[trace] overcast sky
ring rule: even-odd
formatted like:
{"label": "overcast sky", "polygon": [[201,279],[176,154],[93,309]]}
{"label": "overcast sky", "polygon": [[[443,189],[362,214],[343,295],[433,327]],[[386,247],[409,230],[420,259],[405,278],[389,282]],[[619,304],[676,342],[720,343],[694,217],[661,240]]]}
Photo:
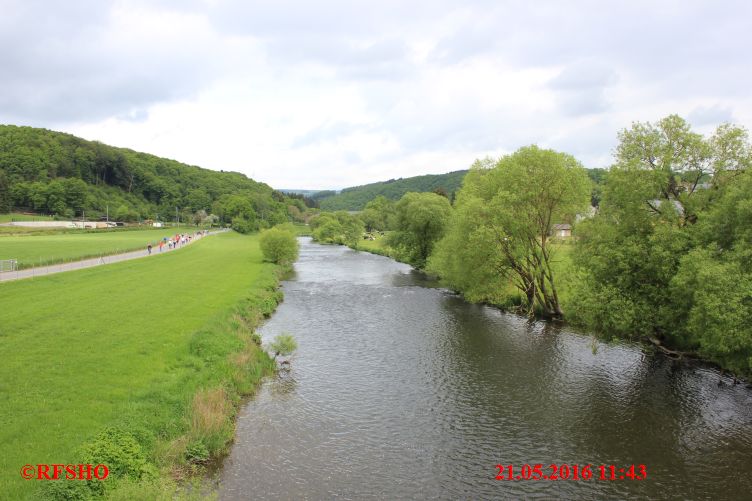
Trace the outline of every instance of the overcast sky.
{"label": "overcast sky", "polygon": [[618,131],[634,121],[653,121],[673,112],[689,119],[698,131],[707,133],[726,120],[749,128],[752,123],[752,1],[443,1],[354,1],[151,0],[112,2],[101,0],[0,0],[0,122],[49,128],[217,170],[237,170],[277,188],[337,188],[387,179],[468,168],[475,158],[504,154],[533,143],[574,154],[587,167],[609,166]]}

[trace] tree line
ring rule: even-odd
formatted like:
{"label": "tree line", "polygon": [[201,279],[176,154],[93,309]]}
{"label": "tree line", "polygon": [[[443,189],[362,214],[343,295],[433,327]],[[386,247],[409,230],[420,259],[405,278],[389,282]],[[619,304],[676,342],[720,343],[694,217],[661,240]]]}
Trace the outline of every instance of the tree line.
{"label": "tree line", "polygon": [[399,200],[403,195],[409,192],[431,192],[439,190],[451,198],[453,193],[458,190],[467,171],[463,170],[444,174],[416,176],[405,178],[395,179],[359,186],[345,188],[338,194],[333,191],[319,192],[314,195],[323,210],[334,211],[341,210],[356,211],[363,210],[367,203],[378,196],[382,196],[393,201]]}
{"label": "tree line", "polygon": [[[530,145],[502,158],[478,160],[469,168],[454,202],[436,193],[407,193],[396,203],[382,196],[372,199],[359,214],[325,213],[313,222],[315,239],[357,246],[359,232],[387,231],[386,244],[391,255],[436,275],[471,301],[493,303],[537,316],[563,319],[609,337],[647,339],[674,349],[692,351],[739,372],[752,372],[752,171],[752,149],[746,129],[726,123],[708,137],[694,132],[685,120],[673,114],[655,123],[638,122],[620,132],[612,166],[608,169],[586,169],[571,155]],[[571,239],[559,237],[553,229],[565,224],[575,232]]]}
{"label": "tree line", "polygon": [[84,213],[89,220],[108,215],[111,220],[131,222],[146,219],[188,222],[214,222],[233,226],[237,230],[245,232],[294,220],[303,220],[307,208],[305,199],[297,196],[289,197],[237,172],[218,172],[123,148],[116,148],[63,133],[35,128],[4,125],[0,127],[0,213],[15,210],[27,210],[68,218],[79,217]]}

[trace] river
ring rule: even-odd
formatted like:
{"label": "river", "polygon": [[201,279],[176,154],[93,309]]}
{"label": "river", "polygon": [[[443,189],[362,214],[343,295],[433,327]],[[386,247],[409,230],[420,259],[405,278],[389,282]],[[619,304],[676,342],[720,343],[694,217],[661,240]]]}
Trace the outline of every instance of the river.
{"label": "river", "polygon": [[[292,333],[300,345],[289,370],[267,383],[239,414],[235,442],[220,474],[220,499],[582,499],[752,499],[752,390],[709,367],[672,360],[631,343],[605,344],[572,330],[507,314],[486,306],[469,304],[407,266],[382,257],[335,246],[321,246],[304,237],[294,275],[283,284],[285,300],[260,332],[266,341],[283,332]],[[593,465],[591,480],[496,480],[497,464],[512,465],[514,477],[521,474],[522,464],[543,464],[542,474],[553,475],[552,465]],[[646,479],[620,478],[632,465],[645,465]],[[599,466],[615,466],[615,480],[601,480]]]}

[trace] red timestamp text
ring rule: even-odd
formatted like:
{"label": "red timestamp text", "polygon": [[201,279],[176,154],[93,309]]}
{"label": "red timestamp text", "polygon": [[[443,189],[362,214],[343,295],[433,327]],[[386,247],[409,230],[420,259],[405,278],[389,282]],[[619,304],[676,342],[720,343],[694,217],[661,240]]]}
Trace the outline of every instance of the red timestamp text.
{"label": "red timestamp text", "polygon": [[522,480],[548,480],[552,481],[561,480],[599,480],[604,481],[627,480],[645,480],[647,476],[647,469],[645,464],[619,466],[615,465],[597,465],[587,464],[583,465],[573,464],[528,464],[516,465],[510,464],[504,465],[497,463],[495,480],[517,481]]}

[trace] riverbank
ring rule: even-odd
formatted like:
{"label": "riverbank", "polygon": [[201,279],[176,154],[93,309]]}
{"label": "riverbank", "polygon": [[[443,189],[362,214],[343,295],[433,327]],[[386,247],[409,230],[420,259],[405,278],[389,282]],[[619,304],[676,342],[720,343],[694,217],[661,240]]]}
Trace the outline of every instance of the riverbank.
{"label": "riverbank", "polygon": [[[203,464],[224,453],[233,437],[237,410],[243,396],[252,394],[263,377],[274,372],[276,363],[262,350],[254,328],[273,312],[283,295],[278,289],[281,268],[263,261],[256,236],[243,236],[233,233],[202,240],[180,252],[28,281],[0,284],[2,338],[0,378],[4,387],[3,425],[0,441],[4,446],[0,476],[0,489],[11,498],[75,499],[106,494],[113,499],[144,499],[173,498],[182,480],[200,472]],[[111,472],[106,482],[27,482],[17,473],[22,465],[53,464],[105,463]]]}
{"label": "riverbank", "polygon": [[[535,321],[463,300],[405,264],[338,245],[319,245],[303,238],[294,274],[284,283],[285,301],[259,331],[265,341],[285,332],[294,333],[299,346],[290,368],[266,383],[239,413],[235,442],[219,476],[219,500],[247,499],[434,499],[663,499],[667,492],[680,499],[743,499],[750,492],[752,481],[744,471],[752,450],[752,393],[723,376],[719,387],[719,371],[705,367],[688,367],[629,342],[606,343],[552,322]],[[521,464],[542,462],[546,476],[556,472],[548,465],[592,465],[593,479],[577,481],[498,481],[496,464],[512,464],[518,475]],[[600,478],[599,467],[629,470],[631,464],[646,464],[647,480]]]}
{"label": "riverbank", "polygon": [[[718,361],[704,355],[697,351],[683,351],[681,347],[672,345],[653,337],[644,337],[630,340],[641,343],[644,347],[658,351],[669,357],[676,359],[692,359],[702,363],[717,367],[724,371],[728,371],[728,368]],[[406,260],[400,259],[398,254],[386,244],[386,236],[379,236],[374,240],[362,240],[355,246],[349,246],[355,250],[362,251],[387,257],[403,263],[409,264]],[[498,308],[504,311],[514,313],[519,311],[519,304],[513,301],[499,302],[480,300],[467,296],[461,291],[455,290],[453,291],[471,303],[482,304]],[[571,246],[566,246],[560,260],[555,265],[555,271],[558,277],[566,277],[571,271],[571,260],[570,256]],[[557,284],[562,304],[566,305],[572,300],[567,281],[563,280]],[[750,374],[740,373],[731,371],[732,377],[736,380],[743,381],[749,385]],[[560,325],[567,325],[577,328],[582,328],[575,322],[568,322],[566,318],[554,321]],[[614,337],[604,333],[593,333],[588,333],[601,340],[609,340]],[[515,292],[511,286],[504,292],[503,297],[514,297]]]}

